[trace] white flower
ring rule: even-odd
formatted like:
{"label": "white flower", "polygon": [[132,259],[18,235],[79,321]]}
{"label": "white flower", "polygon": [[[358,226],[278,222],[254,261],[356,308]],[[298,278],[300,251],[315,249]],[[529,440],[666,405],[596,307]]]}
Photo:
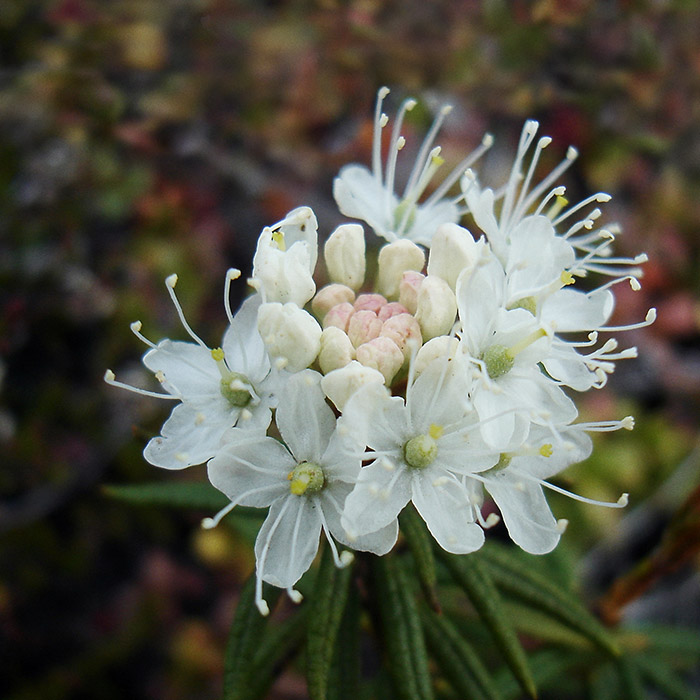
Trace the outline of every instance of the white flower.
{"label": "white flower", "polygon": [[260,235],[253,261],[253,275],[249,282],[262,296],[264,302],[295,303],[302,308],[313,296],[316,290],[313,274],[317,259],[317,220],[312,210],[308,207],[301,207],[288,213],[285,219],[271,227],[266,227]]}
{"label": "white flower", "polygon": [[324,246],[324,257],[329,276],[333,282],[345,285],[353,290],[357,290],[363,285],[365,274],[365,243],[363,227],[357,224],[344,224],[337,227],[327,240]]}
{"label": "white flower", "polygon": [[[275,421],[285,445],[272,438],[254,434],[230,433],[228,443],[207,466],[211,483],[231,498],[231,503],[213,519],[205,521],[205,526],[212,527],[236,505],[263,507],[270,505],[270,511],[257,537],[255,546],[257,579],[256,601],[261,612],[266,615],[268,608],[262,596],[262,581],[288,589],[294,599],[300,596],[291,588],[310,566],[317,552],[322,530],[330,545],[338,567],[347,564],[352,558],[348,553],[338,554],[333,540],[350,545],[340,524],[340,516],[344,502],[360,470],[363,446],[350,431],[336,428],[336,420],[320,389],[320,374],[307,370],[292,376],[281,394]],[[352,542],[352,548],[384,554],[392,548],[399,532],[395,523],[372,535]]]}
{"label": "white flower", "polygon": [[402,196],[395,195],[395,179],[398,152],[404,147],[405,139],[400,133],[405,114],[416,106],[414,98],[403,101],[394,123],[390,140],[388,162],[384,172],[381,164],[382,132],[389,119],[382,111],[382,103],[389,91],[385,86],[378,93],[374,122],[374,135],[371,170],[356,164],[344,166],[334,181],[333,193],[337,204],[343,214],[366,221],[377,234],[391,242],[399,238],[407,238],[417,243],[428,245],[438,226],[446,222],[457,222],[465,210],[459,206],[460,196],[455,199],[444,198],[450,188],[473,162],[477,160],[492,143],[492,139],[488,134],[478,149],[458,165],[450,175],[425,199],[419,202],[424,192],[443,162],[439,147],[431,147],[445,117],[451,110],[450,106],[442,106],[420,149]]}
{"label": "white flower", "polygon": [[365,535],[395,523],[399,512],[411,500],[438,543],[446,550],[455,553],[466,553],[478,549],[484,541],[479,507],[481,503],[478,482],[469,481],[467,474],[486,470],[498,461],[498,452],[485,446],[475,425],[474,416],[467,413],[466,399],[468,384],[461,372],[454,372],[449,358],[440,358],[425,369],[415,381],[409,378],[406,400],[390,396],[383,388],[371,385],[357,391],[346,404],[339,422],[352,434],[363,435],[370,450],[364,458],[374,460],[361,471],[354,489],[346,501],[342,523],[351,537]]}
{"label": "white flower", "polygon": [[115,381],[109,369],[105,378],[110,383],[148,395],[180,400],[162,427],[161,435],[152,439],[144,449],[144,456],[151,464],[169,469],[180,469],[207,461],[217,452],[224,432],[234,426],[265,432],[271,420],[271,412],[283,375],[272,371],[265,347],[257,330],[257,314],[260,303],[259,294],[248,298],[234,317],[228,304],[229,283],[241,273],[231,270],[226,277],[226,309],[230,323],[220,348],[211,349],[190,329],[174,291],[178,276],[172,275],[165,282],[184,327],[195,342],[163,340],[156,345],[140,334],[141,322],[132,323],[132,331],[151,348],[143,357],[143,363],[153,372],[167,394],[142,391]]}

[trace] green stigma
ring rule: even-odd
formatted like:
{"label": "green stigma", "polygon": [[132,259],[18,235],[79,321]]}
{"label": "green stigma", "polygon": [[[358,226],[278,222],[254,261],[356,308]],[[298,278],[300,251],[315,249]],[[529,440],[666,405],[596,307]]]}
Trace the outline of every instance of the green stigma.
{"label": "green stigma", "polygon": [[[430,434],[421,434],[407,441],[404,446],[404,460],[409,467],[417,469],[421,469],[426,467],[433,463],[437,456],[438,450],[437,440]],[[435,433],[434,432],[431,425],[431,433]]]}
{"label": "green stigma", "polygon": [[311,462],[301,462],[290,471],[287,477],[290,482],[290,492],[295,495],[300,496],[306,493],[315,493],[321,490],[325,484],[325,477],[322,469],[318,464]]}
{"label": "green stigma", "polygon": [[250,403],[252,397],[248,387],[250,386],[245,376],[239,373],[234,372],[230,372],[230,376],[220,380],[220,387],[221,393],[228,402],[233,407],[243,408]]}
{"label": "green stigma", "polygon": [[514,364],[514,358],[509,349],[502,345],[497,344],[490,347],[483,353],[482,359],[485,365],[488,374],[491,379],[495,379],[505,375],[511,370]]}

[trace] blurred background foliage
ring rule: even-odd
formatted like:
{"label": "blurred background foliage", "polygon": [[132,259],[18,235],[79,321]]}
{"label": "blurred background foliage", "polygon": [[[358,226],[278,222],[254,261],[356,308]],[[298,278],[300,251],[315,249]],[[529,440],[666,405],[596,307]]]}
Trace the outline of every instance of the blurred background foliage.
{"label": "blurred background foliage", "polygon": [[[0,687],[10,700],[146,698],[203,700],[220,697],[223,650],[241,582],[254,564],[245,533],[197,528],[202,513],[135,507],[105,497],[102,485],[159,479],[139,453],[170,407],[105,387],[100,378],[109,366],[125,381],[148,386],[138,360],[143,349],[127,328],[137,318],[149,338],[184,337],[162,283],[168,273],[180,274],[179,291],[191,323],[209,343],[216,343],[226,323],[220,299],[224,269],[234,265],[248,271],[260,228],[301,203],[314,207],[324,236],[342,221],[331,198],[332,176],[347,162],[369,162],[372,105],[379,85],[394,87],[391,99],[410,94],[425,100],[404,129],[413,149],[436,106],[447,100],[455,106],[439,141],[449,162],[457,163],[490,129],[498,142],[481,166],[487,180],[501,182],[525,117],[537,118],[554,141],[544,160],[551,167],[572,143],[582,152],[566,179],[572,201],[601,189],[614,195],[604,220],[621,222],[620,252],[650,254],[641,292],[618,287],[617,323],[639,321],[650,305],[660,309],[657,324],[623,339],[641,347],[641,359],[619,367],[608,388],[582,398],[584,420],[637,415],[637,430],[600,437],[593,458],[563,475],[559,482],[591,497],[616,499],[622,490],[631,492],[631,506],[621,513],[551,499],[556,515],[572,520],[556,561],[581,579],[589,600],[609,620],[700,623],[699,518],[700,302],[700,4],[693,0],[606,1],[303,0],[0,0],[0,450]],[[288,671],[269,697],[304,698],[302,677]],[[166,478],[203,479],[202,467]]]}

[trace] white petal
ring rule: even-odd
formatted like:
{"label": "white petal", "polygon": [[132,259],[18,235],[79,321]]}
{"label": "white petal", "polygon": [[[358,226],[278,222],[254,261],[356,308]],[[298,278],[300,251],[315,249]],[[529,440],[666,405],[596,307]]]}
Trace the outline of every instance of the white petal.
{"label": "white petal", "polygon": [[484,533],[480,526],[474,522],[474,516],[468,494],[457,481],[448,476],[443,470],[434,468],[413,476],[412,485],[412,499],[416,508],[426,523],[431,533],[441,547],[450,553],[463,554],[478,550],[484,542]]}
{"label": "white petal", "polygon": [[312,499],[291,495],[276,500],[271,506],[269,513],[258,534],[255,545],[256,563],[258,575],[265,581],[273,585],[286,588],[294,585],[311,565],[318,549],[321,524],[317,504]]}
{"label": "white petal", "polygon": [[231,500],[243,505],[255,507],[265,507],[277,498],[290,493],[287,475],[296,465],[294,458],[277,440],[263,436],[252,436],[246,431],[234,429],[226,435],[229,441],[207,465],[208,477],[212,484],[227,495]]}
{"label": "white petal", "polygon": [[193,465],[202,463],[214,456],[219,448],[223,434],[235,421],[235,413],[229,421],[213,420],[186,404],[178,404],[162,427],[161,435],[150,440],[144,451],[144,457],[150,464],[169,469],[180,469]]}
{"label": "white petal", "polygon": [[298,462],[306,461],[319,462],[326,448],[335,427],[335,416],[326,402],[320,386],[321,374],[311,370],[306,370],[292,375],[281,393],[276,414],[276,422],[282,437]]}
{"label": "white petal", "polygon": [[[341,169],[333,184],[333,194],[340,211],[346,216],[360,219],[367,222],[378,235],[387,238],[393,223],[388,220],[388,212],[393,211],[397,203],[395,195],[388,193],[369,170],[363,166],[355,165],[347,165]],[[389,205],[385,204],[387,195],[391,200]]]}
{"label": "white petal", "polygon": [[545,300],[542,310],[542,319],[546,322],[554,322],[557,332],[587,331],[599,328],[605,324],[611,316],[614,306],[614,295],[609,289],[594,291],[587,294],[573,289],[565,288],[560,290]]}
{"label": "white petal", "polygon": [[270,362],[263,342],[257,327],[257,313],[262,300],[260,294],[254,294],[246,299],[234,317],[233,322],[226,331],[222,342],[226,363],[230,370],[243,374],[254,384],[265,379],[270,371]]}

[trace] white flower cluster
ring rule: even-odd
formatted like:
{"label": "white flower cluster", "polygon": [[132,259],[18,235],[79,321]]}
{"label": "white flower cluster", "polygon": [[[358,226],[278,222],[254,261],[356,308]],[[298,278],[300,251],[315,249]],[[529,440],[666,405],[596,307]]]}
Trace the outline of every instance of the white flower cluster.
{"label": "white flower cluster", "polygon": [[[137,321],[131,328],[150,348],[142,360],[167,393],[138,391],[180,402],[143,454],[150,463],[172,470],[206,462],[211,483],[226,494],[231,504],[203,525],[211,528],[236,505],[270,508],[256,541],[258,608],[266,614],[262,581],[286,588],[293,599],[301,599],[293,587],[314,560],[322,531],[341,567],[353,558],[349,550],[339,553],[336,545],[385,555],[397,541],[399,512],[411,501],[442,548],[455,554],[476,551],[498,515],[481,515],[485,492],[495,501],[512,539],[528,553],[546,553],[555,547],[567,523],[554,519],[543,494],[543,486],[593,504],[546,481],[591,453],[590,432],[633,428],[633,419],[576,424],[577,408],[567,392],[603,387],[617,360],[636,356],[636,348],[619,350],[616,339],[599,341],[599,334],[640,327],[654,321],[653,308],[643,322],[622,328],[608,325],[614,307],[613,286],[624,281],[639,289],[637,265],[645,260],[610,257],[615,230],[595,227],[604,193],[570,207],[557,180],[576,155],[572,148],[563,163],[538,183],[534,175],[540,154],[551,139],[537,136],[537,122],[526,122],[509,179],[500,189],[482,188],[470,166],[492,142],[490,138],[422,201],[421,197],[443,162],[433,142],[448,108],[441,110],[419,151],[403,195],[394,192],[397,157],[404,144],[401,121],[416,101],[405,100],[392,128],[386,172],[382,172],[382,131],[389,121],[381,107],[388,90],[381,89],[377,103],[372,171],[356,164],[342,169],[333,186],[340,212],[365,221],[388,242],[379,250],[375,280],[366,280],[365,234],[361,224],[342,224],[328,238],[322,251],[330,284],[317,291],[314,276],[318,256],[317,219],[307,206],[295,210],[260,234],[249,283],[255,290],[234,316],[229,303],[230,284],[241,273],[230,269],[225,283],[225,308],[230,323],[220,347],[210,349],[189,327],[175,293],[176,275],[166,279],[167,288],[192,342],[146,340]],[[609,275],[610,281],[590,291],[575,283],[591,273]],[[477,228],[475,234],[458,224],[468,212]],[[446,195],[458,182],[462,191],[454,198]],[[106,381],[130,389],[119,381],[108,371]]]}

